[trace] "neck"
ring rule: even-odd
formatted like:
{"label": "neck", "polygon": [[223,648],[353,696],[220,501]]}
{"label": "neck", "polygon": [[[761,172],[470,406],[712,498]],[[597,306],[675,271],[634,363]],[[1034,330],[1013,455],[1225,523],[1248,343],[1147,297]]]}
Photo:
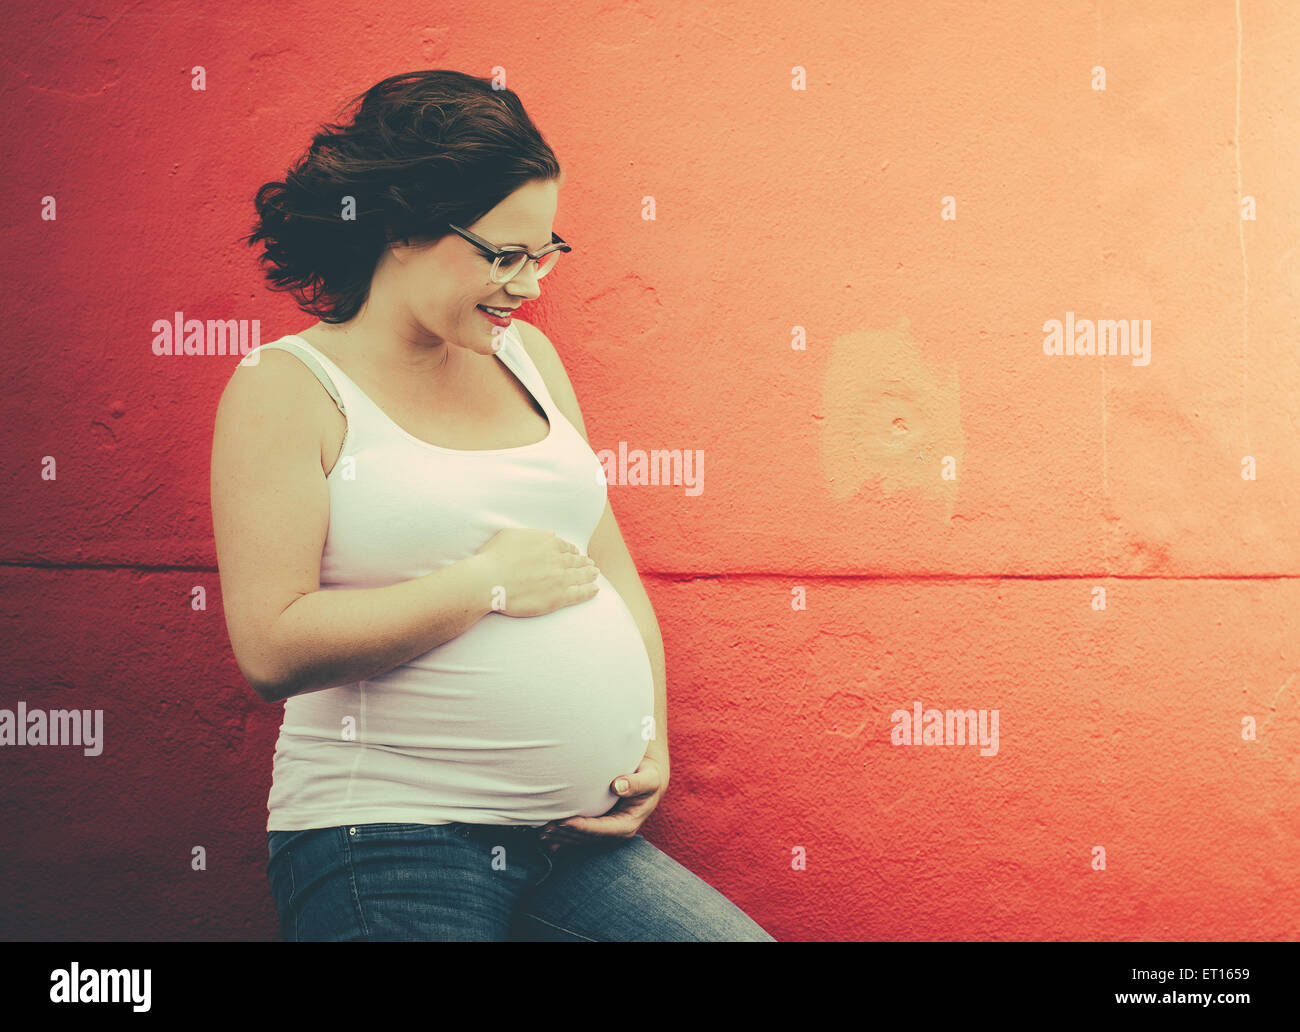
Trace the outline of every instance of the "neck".
{"label": "neck", "polygon": [[318,322],[309,329],[346,360],[369,371],[385,383],[402,384],[457,381],[473,364],[475,356],[464,348],[440,340],[430,343],[426,335],[411,332],[410,328],[366,317],[364,312],[345,323],[333,324]]}

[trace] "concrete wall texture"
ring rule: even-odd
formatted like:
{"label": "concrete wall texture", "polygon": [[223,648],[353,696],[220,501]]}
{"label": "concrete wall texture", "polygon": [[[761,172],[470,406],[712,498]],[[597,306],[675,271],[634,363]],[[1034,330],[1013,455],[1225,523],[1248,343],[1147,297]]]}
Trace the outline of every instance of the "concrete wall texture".
{"label": "concrete wall texture", "polygon": [[[226,633],[211,525],[208,474],[214,410],[235,358],[154,356],[151,326],[158,318],[259,319],[264,342],[314,322],[264,285],[245,234],[257,185],[279,177],[346,97],[397,71],[442,67],[505,77],[566,167],[555,228],[576,247],[530,311],[567,364],[595,449],[683,449],[703,453],[704,489],[614,482],[610,497],[660,620],[667,651],[673,784],[642,832],[784,939],[1295,939],[1300,928],[1300,678],[1298,386],[1300,11],[1291,0],[1088,2],[619,4],[397,3],[142,6],[110,2],[7,10],[4,88],[6,337],[1,706],[103,709],[103,749],[0,747],[2,938],[273,939],[279,936],[265,878],[265,807],[280,706],[261,703],[239,675]],[[997,713],[996,748],[926,743],[931,709]],[[1051,354],[1055,319],[1062,346],[1126,326],[1130,354]],[[905,744],[904,725],[920,709],[919,744]]]}

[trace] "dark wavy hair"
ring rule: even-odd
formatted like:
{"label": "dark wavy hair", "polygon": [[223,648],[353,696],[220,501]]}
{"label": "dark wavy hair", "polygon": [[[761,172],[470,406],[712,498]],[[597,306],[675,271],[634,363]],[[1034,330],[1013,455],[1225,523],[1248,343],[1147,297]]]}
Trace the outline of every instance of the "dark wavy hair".
{"label": "dark wavy hair", "polygon": [[[343,113],[360,101],[355,117],[345,124],[323,123],[307,151],[280,181],[266,182],[256,193],[257,222],[246,244],[265,243],[260,260],[271,289],[291,292],[301,309],[329,324],[349,321],[366,301],[377,262],[389,243],[402,239],[435,240],[449,233],[448,222],[468,227],[517,189],[530,181],[560,178],[559,162],[512,90],[494,88],[489,79],[449,70],[427,70],[398,74],[383,80],[345,104]],[[343,198],[355,198],[355,219],[343,219]]]}

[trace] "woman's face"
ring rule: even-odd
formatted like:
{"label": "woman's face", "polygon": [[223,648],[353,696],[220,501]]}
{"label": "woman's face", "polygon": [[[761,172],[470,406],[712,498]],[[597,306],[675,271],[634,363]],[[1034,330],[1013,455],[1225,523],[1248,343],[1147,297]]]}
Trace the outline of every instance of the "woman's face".
{"label": "woman's face", "polygon": [[[490,280],[491,258],[458,234],[451,232],[430,246],[394,249],[404,264],[403,281],[413,320],[431,337],[485,355],[500,350],[504,328],[494,323],[478,306],[485,305],[500,309],[513,309],[540,296],[535,264],[530,261],[504,285]],[[472,225],[462,227],[496,246],[521,245],[536,253],[551,242],[552,226],[557,206],[558,184],[554,181],[533,181],[518,189]]]}

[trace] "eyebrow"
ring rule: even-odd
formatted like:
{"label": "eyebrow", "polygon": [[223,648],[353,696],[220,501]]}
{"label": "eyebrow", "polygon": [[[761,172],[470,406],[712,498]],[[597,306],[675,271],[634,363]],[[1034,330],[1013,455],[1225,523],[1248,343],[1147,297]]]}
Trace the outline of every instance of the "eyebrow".
{"label": "eyebrow", "polygon": [[526,243],[520,242],[511,242],[496,245],[499,247],[505,247],[512,246],[523,247],[535,253],[545,247],[550,245],[553,241],[549,236],[545,243],[537,248],[531,248]]}

